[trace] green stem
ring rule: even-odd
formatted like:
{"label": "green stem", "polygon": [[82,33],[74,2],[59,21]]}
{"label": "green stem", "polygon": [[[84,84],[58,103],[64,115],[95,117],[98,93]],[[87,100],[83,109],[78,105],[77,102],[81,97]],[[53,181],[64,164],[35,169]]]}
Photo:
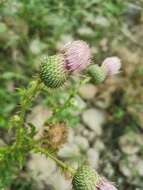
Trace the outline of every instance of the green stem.
{"label": "green stem", "polygon": [[38,78],[37,80],[33,81],[29,87],[25,92],[21,100],[20,105],[20,110],[21,108],[19,115],[19,120],[17,129],[16,140],[16,144],[20,144],[21,140],[22,142],[22,137],[24,130],[25,132],[24,123],[26,115],[26,113],[29,109],[33,100],[36,96],[40,90],[42,86],[41,80]]}
{"label": "green stem", "polygon": [[78,90],[82,84],[84,84],[90,81],[90,78],[84,77],[82,81],[78,81],[80,82],[73,88],[71,90],[69,93],[69,97],[67,99],[61,107],[59,107],[59,105],[55,107],[54,106],[53,112],[54,114],[49,118],[48,119],[45,123],[45,125],[48,125],[50,123],[56,118],[60,117],[60,114],[65,110],[68,108],[72,107],[73,105],[71,101],[78,93]]}
{"label": "green stem", "polygon": [[62,169],[69,172],[72,176],[75,174],[75,170],[68,165],[63,162],[55,157],[55,156],[46,149],[46,150],[40,147],[36,147],[35,150],[35,152],[40,152],[40,153],[45,155],[51,159]]}
{"label": "green stem", "polygon": [[23,99],[24,103],[25,101],[25,106],[22,107],[22,102],[21,105],[21,110],[20,114],[21,124],[23,123],[25,118],[26,112],[27,111],[28,111],[30,103],[32,102],[35,96],[36,96],[40,89],[41,80],[39,79],[37,79],[37,80],[33,82],[36,84],[32,85],[31,84],[31,88],[30,86],[28,90],[27,88],[27,93],[29,90],[30,94],[28,92]]}

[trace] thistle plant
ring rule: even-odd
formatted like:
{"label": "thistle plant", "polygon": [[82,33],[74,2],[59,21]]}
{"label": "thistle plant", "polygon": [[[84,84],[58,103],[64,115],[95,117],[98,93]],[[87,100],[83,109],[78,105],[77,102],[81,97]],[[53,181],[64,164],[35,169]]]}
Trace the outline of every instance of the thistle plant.
{"label": "thistle plant", "polygon": [[113,75],[119,72],[121,65],[119,58],[108,58],[103,62],[101,66],[96,65],[91,63],[91,53],[89,45],[83,41],[78,40],[69,43],[64,46],[56,55],[50,56],[44,56],[41,60],[41,64],[39,74],[29,84],[27,89],[19,89],[20,99],[19,110],[10,120],[10,129],[14,129],[16,133],[12,144],[0,147],[0,171],[2,174],[0,180],[0,187],[1,189],[9,185],[18,173],[25,163],[26,157],[30,152],[34,152],[38,153],[43,154],[55,161],[60,168],[70,173],[73,179],[72,181],[73,189],[76,190],[116,190],[112,183],[104,178],[100,177],[100,175],[89,166],[85,165],[82,166],[77,169],[73,168],[57,158],[56,153],[59,148],[66,142],[67,136],[68,131],[64,122],[58,120],[58,116],[62,113],[62,111],[68,107],[72,106],[71,100],[78,92],[78,88],[68,96],[70,97],[65,101],[63,106],[57,109],[53,109],[53,114],[48,120],[45,124],[41,131],[37,133],[33,124],[26,122],[27,115],[31,108],[33,102],[39,93],[46,88],[57,89],[64,86],[65,82],[70,81],[71,76],[81,73],[81,71],[85,70],[85,78],[80,84],[88,81],[92,79],[97,83],[103,82],[109,75]]}

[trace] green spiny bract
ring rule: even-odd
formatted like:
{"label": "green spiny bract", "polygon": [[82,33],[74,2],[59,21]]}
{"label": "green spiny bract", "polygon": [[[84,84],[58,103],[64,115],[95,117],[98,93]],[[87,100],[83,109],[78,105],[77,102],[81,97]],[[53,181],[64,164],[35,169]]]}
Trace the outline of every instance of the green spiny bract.
{"label": "green spiny bract", "polygon": [[60,54],[57,55],[44,57],[41,64],[41,70],[40,75],[41,79],[44,83],[47,86],[51,88],[56,88],[60,87],[64,84],[68,77],[68,73],[66,69],[65,70],[65,65],[63,56]]}
{"label": "green spiny bract", "polygon": [[95,170],[90,167],[86,165],[84,165],[80,167],[76,172],[73,178],[72,184],[73,186],[73,190],[96,190],[96,186],[99,180],[99,176],[98,175],[95,171]]}
{"label": "green spiny bract", "polygon": [[93,65],[89,67],[89,74],[90,74],[92,78],[95,83],[100,83],[104,81],[107,75],[107,73],[105,69],[97,65]]}

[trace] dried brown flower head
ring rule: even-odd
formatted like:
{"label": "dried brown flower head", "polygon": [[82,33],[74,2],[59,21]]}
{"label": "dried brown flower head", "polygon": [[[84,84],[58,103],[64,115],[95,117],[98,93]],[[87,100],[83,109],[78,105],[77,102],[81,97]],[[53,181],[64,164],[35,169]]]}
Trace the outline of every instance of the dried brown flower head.
{"label": "dried brown flower head", "polygon": [[66,125],[63,123],[56,123],[58,124],[53,124],[46,126],[43,127],[39,132],[36,137],[36,139],[40,139],[42,143],[42,146],[54,149],[54,150],[58,150],[67,140],[68,135],[68,131]]}

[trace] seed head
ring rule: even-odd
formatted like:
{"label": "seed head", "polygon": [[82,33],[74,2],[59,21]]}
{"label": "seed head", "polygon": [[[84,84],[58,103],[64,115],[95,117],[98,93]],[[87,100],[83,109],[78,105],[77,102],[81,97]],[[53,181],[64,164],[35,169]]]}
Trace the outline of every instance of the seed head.
{"label": "seed head", "polygon": [[46,126],[42,127],[39,131],[35,137],[35,140],[41,140],[42,144],[42,146],[46,148],[49,147],[47,148],[52,148],[53,150],[57,150],[65,143],[66,143],[68,136],[68,130],[65,124],[63,123],[55,123],[57,124],[53,124]]}

